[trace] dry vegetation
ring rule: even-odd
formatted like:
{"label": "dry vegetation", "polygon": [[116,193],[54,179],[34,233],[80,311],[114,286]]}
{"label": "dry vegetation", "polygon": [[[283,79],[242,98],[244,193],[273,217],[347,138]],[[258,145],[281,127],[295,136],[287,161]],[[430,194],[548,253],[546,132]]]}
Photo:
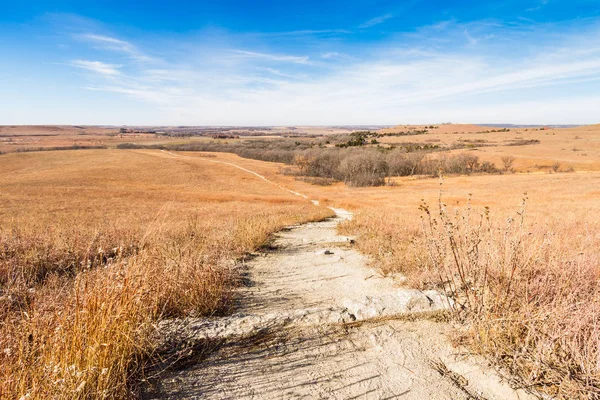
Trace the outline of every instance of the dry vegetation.
{"label": "dry vegetation", "polygon": [[436,288],[450,294],[457,302],[454,308],[456,320],[462,323],[462,340],[520,377],[524,383],[561,398],[598,398],[600,394],[600,340],[598,326],[600,319],[600,232],[599,174],[521,175],[461,178],[449,178],[444,182],[441,200],[434,180],[410,182],[387,193],[360,193],[365,202],[357,206],[357,217],[345,227],[346,231],[358,235],[360,249],[374,257],[375,263],[385,273],[400,273],[408,277],[411,285],[424,288]]}
{"label": "dry vegetation", "polygon": [[[454,316],[458,324],[459,340],[491,358],[508,371],[519,376],[523,384],[561,398],[600,398],[600,341],[598,326],[600,319],[600,218],[600,173],[600,157],[580,167],[584,170],[567,173],[562,167],[554,168],[553,149],[542,141],[534,157],[549,159],[548,168],[541,173],[528,173],[522,158],[508,155],[502,162],[502,169],[518,173],[489,175],[451,176],[444,179],[441,201],[439,180],[423,177],[393,178],[393,186],[373,188],[353,188],[337,183],[317,187],[284,175],[278,178],[288,186],[319,199],[355,211],[356,218],[344,227],[345,233],[358,235],[357,243],[360,249],[373,257],[375,266],[384,273],[405,275],[410,285],[444,290],[457,300]],[[264,166],[262,172],[275,178],[274,168]],[[595,138],[600,129],[589,130],[588,137]],[[591,147],[581,151],[593,153],[595,144],[590,138]],[[567,129],[556,135],[566,135]]]}
{"label": "dry vegetation", "polygon": [[488,128],[471,125],[407,126],[378,131],[356,131],[349,134],[336,134],[297,138],[261,138],[226,141],[209,140],[180,143],[147,144],[121,143],[117,147],[127,149],[147,147],[183,151],[229,152],[247,158],[288,164],[293,167],[284,169],[286,174],[312,178],[325,178],[319,181],[341,181],[351,186],[382,186],[392,177],[447,174],[495,174],[519,172],[550,172],[597,171],[600,167],[597,161],[600,157],[600,128],[595,126],[564,129],[520,128]]}
{"label": "dry vegetation", "polygon": [[[238,154],[210,153],[210,159],[236,163],[322,202],[354,210],[356,218],[342,229],[358,236],[357,246],[374,259],[374,266],[386,274],[402,273],[413,287],[435,287],[454,296],[459,339],[520,377],[523,383],[561,398],[600,398],[600,288],[600,126],[560,129],[495,129],[470,126],[443,125],[438,127],[399,127],[372,143],[344,148],[334,146],[356,139],[348,135],[304,139],[260,138],[222,142],[202,140],[168,145],[179,150],[225,151]],[[271,231],[293,222],[324,217],[324,212],[240,171],[190,158],[177,159],[156,150],[90,150],[0,155],[0,244],[1,390],[14,396],[32,392],[34,397],[120,397],[133,391],[129,378],[155,357],[148,339],[154,321],[162,317],[227,312],[236,275],[230,261],[264,242]],[[440,180],[430,178],[441,170],[446,176],[440,202]],[[416,135],[397,135],[425,129],[429,132]],[[203,159],[207,154],[185,153]]]}
{"label": "dry vegetation", "polygon": [[[387,136],[378,140],[383,144],[392,145],[400,145],[407,142],[424,144],[429,143],[434,143],[444,147],[460,144],[471,154],[478,156],[482,162],[488,161],[502,167],[502,157],[515,157],[513,168],[518,172],[546,172],[554,169],[558,162],[557,170],[566,171],[572,169],[579,171],[600,171],[600,125],[555,129],[541,127],[535,128],[511,128],[507,131],[502,132],[500,128],[483,127],[472,125],[441,125],[436,129],[430,129],[428,134],[408,137],[398,136]],[[382,131],[391,133],[406,130],[404,125],[396,128]],[[418,127],[410,127],[414,129],[421,129]]]}
{"label": "dry vegetation", "polygon": [[210,142],[214,138],[221,138],[228,139],[241,137],[245,140],[260,140],[291,136],[298,137],[347,134],[352,131],[353,127],[328,127],[306,126],[274,127],[199,127],[163,126],[151,127],[147,126],[135,127],[85,126],[16,125],[8,126],[0,125],[0,154],[4,153],[28,151],[40,151],[73,147],[88,148],[106,147],[111,148],[123,143],[132,143],[148,145],[182,144]]}
{"label": "dry vegetation", "polygon": [[477,156],[463,152],[456,154],[449,154],[450,148],[441,148],[436,145],[424,145],[404,143],[400,146],[381,147],[376,142],[370,142],[366,139],[378,134],[371,132],[355,132],[349,135],[338,135],[325,140],[323,137],[319,140],[309,139],[296,140],[279,138],[235,141],[233,143],[210,141],[180,144],[147,145],[128,143],[118,144],[117,149],[162,149],[174,151],[213,152],[233,153],[242,157],[257,160],[284,163],[294,167],[283,169],[284,174],[333,181],[341,181],[348,185],[357,187],[368,186],[383,186],[386,182],[386,178],[397,176],[424,175],[435,175],[440,171],[453,174],[502,173],[494,164],[487,162],[480,162]]}
{"label": "dry vegetation", "polygon": [[0,126],[0,153],[5,153],[21,151],[31,151],[55,148],[59,149],[79,146],[83,148],[112,146],[125,140],[146,140],[155,135],[147,135],[135,134],[125,135],[119,134],[119,129],[113,128],[91,127],[59,126]]}
{"label": "dry vegetation", "polygon": [[[456,299],[455,319],[458,323],[459,339],[519,377],[524,384],[560,398],[599,398],[600,382],[598,322],[600,318],[600,293],[598,286],[600,275],[600,173],[587,171],[571,173],[561,172],[450,176],[444,179],[441,209],[439,201],[440,189],[439,179],[412,177],[394,178],[394,186],[354,188],[338,183],[318,186],[278,173],[281,166],[219,154],[217,159],[232,160],[296,190],[327,203],[355,210],[355,219],[343,228],[346,233],[358,235],[357,246],[374,259],[373,265],[388,274],[399,273],[406,276],[410,285],[444,290]],[[538,147],[540,156],[545,156],[543,147]]]}
{"label": "dry vegetation", "polygon": [[147,153],[104,150],[32,153],[3,155],[0,159],[0,219],[0,398],[123,398],[135,393],[135,378],[160,355],[153,353],[153,324],[160,318],[190,315],[212,315],[227,312],[231,305],[232,289],[238,281],[234,260],[266,242],[270,233],[288,224],[323,218],[329,213],[242,171],[198,160],[180,159],[158,152]]}

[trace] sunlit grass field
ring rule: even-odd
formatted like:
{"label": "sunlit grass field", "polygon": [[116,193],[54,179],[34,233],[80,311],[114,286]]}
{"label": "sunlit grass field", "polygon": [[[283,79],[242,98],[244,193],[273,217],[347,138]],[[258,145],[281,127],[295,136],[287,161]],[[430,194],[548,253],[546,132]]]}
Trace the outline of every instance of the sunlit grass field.
{"label": "sunlit grass field", "polygon": [[158,151],[85,150],[73,151],[7,154],[0,157],[0,356],[0,398],[54,398],[125,397],[136,393],[132,383],[153,360],[152,325],[160,318],[227,313],[231,305],[231,292],[238,282],[234,260],[266,242],[270,233],[288,225],[326,217],[331,213],[237,168],[209,163],[202,159],[180,159]]}
{"label": "sunlit grass field", "polygon": [[[397,276],[399,282],[420,288],[434,288],[452,295],[458,304],[452,315],[458,323],[456,340],[485,355],[512,374],[519,376],[523,384],[561,398],[594,398],[600,394],[600,336],[598,326],[600,310],[600,173],[591,171],[527,173],[521,172],[498,175],[448,176],[442,178],[420,177],[393,178],[393,186],[370,188],[351,188],[339,183],[328,186],[311,185],[287,176],[277,175],[276,165],[245,161],[249,165],[285,185],[329,204],[354,210],[355,218],[341,228],[345,234],[357,235],[357,248],[372,257],[372,266],[385,274]],[[539,154],[553,161],[551,153],[546,154],[542,145]],[[236,156],[218,155],[231,160]]]}
{"label": "sunlit grass field", "polygon": [[[383,274],[397,275],[399,283],[445,291],[456,299],[457,340],[486,355],[528,385],[563,398],[597,396],[600,390],[598,321],[600,300],[600,175],[597,158],[588,156],[597,150],[597,133],[592,126],[587,134],[579,128],[534,133],[549,137],[534,145],[485,147],[477,151],[481,160],[488,157],[499,165],[504,154],[515,158],[513,172],[436,177],[416,176],[387,178],[387,186],[354,188],[338,182],[325,186],[313,185],[281,171],[289,166],[243,158],[232,154],[113,149],[5,154],[0,157],[0,292],[2,394],[18,397],[29,393],[33,398],[122,397],[136,394],[133,383],[153,360],[152,325],[161,318],[228,313],[236,281],[235,259],[267,242],[269,234],[287,225],[326,217],[330,212],[242,170],[213,161],[224,161],[255,171],[280,185],[326,204],[353,210],[356,218],[342,227],[344,233],[356,235],[358,249],[371,256],[372,266]],[[564,153],[575,141],[584,150]]]}

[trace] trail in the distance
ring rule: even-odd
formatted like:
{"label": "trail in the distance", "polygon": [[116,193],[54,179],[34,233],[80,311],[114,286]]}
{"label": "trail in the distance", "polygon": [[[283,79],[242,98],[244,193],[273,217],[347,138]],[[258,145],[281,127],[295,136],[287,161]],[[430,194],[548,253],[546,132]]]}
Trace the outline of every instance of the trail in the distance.
{"label": "trail in the distance", "polygon": [[276,186],[281,189],[297,196],[303,197],[304,199],[308,199],[308,196],[292,190],[286,188],[282,186],[275,182],[268,179],[262,175],[256,172],[240,166],[236,164],[218,160],[212,160],[204,158],[187,156],[176,154],[166,150],[161,150],[161,151],[173,156],[177,157],[194,159],[195,160],[200,160],[208,162],[221,164],[228,165],[254,175],[260,179],[266,182]]}
{"label": "trail in the distance", "polygon": [[[393,279],[382,277],[369,267],[367,258],[354,249],[351,238],[339,235],[336,226],[352,217],[351,213],[341,209],[334,209],[336,216],[325,221],[294,226],[275,234],[269,251],[258,254],[245,265],[245,286],[238,291],[239,305],[236,314],[226,317],[163,321],[159,327],[166,343],[183,345],[183,353],[193,359],[197,344],[220,342],[219,348],[207,357],[187,364],[185,368],[165,373],[144,396],[148,399],[293,399],[297,398],[316,399],[526,399],[528,394],[513,389],[480,359],[452,346],[446,336],[450,326],[425,318],[445,310],[449,301],[437,293],[399,287]],[[231,163],[203,159],[228,165],[247,171],[268,182],[273,183],[260,175]]]}

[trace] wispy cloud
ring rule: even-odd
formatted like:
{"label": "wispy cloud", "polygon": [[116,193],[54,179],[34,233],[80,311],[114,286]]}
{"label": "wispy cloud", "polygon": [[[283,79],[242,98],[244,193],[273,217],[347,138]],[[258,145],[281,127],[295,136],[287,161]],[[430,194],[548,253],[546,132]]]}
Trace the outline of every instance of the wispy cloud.
{"label": "wispy cloud", "polygon": [[95,34],[89,33],[77,35],[79,38],[101,44],[108,49],[126,52],[130,53],[135,51],[134,46],[129,42],[106,36]]}
{"label": "wispy cloud", "polygon": [[[510,49],[519,41],[517,33],[506,34],[504,26],[485,21],[466,24],[450,22],[420,29],[420,35],[407,41],[404,37],[376,48],[360,48],[361,53],[347,46],[335,47],[335,43],[327,43],[327,47],[303,48],[307,55],[296,55],[278,51],[284,47],[269,46],[267,40],[243,50],[227,44],[218,46],[188,47],[177,56],[164,57],[173,61],[161,63],[160,68],[131,60],[121,61],[124,65],[82,60],[71,61],[69,65],[95,72],[98,76],[84,86],[87,90],[107,92],[129,97],[154,106],[165,122],[183,124],[274,124],[393,123],[403,119],[428,122],[444,119],[492,120],[480,116],[494,115],[492,109],[512,110],[519,116],[527,116],[528,110],[515,108],[515,93],[527,105],[537,100],[541,107],[546,103],[553,111],[558,105],[549,105],[547,96],[541,97],[536,93],[560,89],[562,85],[569,85],[600,82],[600,49],[594,41],[600,32],[597,27],[581,34],[561,35],[550,38],[541,30],[539,44],[502,58],[497,58],[498,48]],[[130,52],[130,42],[109,37],[88,39],[102,48],[112,47],[123,53]],[[449,38],[441,45],[428,39],[438,36]],[[500,44],[486,40],[492,33],[500,36]],[[503,122],[514,122],[518,120],[505,118]],[[524,35],[537,34],[528,30]],[[570,116],[564,111],[562,119]]]}
{"label": "wispy cloud", "polygon": [[297,56],[281,54],[272,54],[241,50],[232,50],[231,52],[234,56],[239,57],[243,57],[261,59],[280,62],[287,62],[301,64],[309,64],[309,56]]}
{"label": "wispy cloud", "polygon": [[135,46],[130,42],[108,36],[91,33],[81,34],[75,35],[76,38],[93,43],[98,48],[122,53],[135,60],[142,62],[154,61],[154,58],[144,54]]}
{"label": "wispy cloud", "polygon": [[[278,117],[293,115],[300,122],[305,117],[321,123],[333,123],[338,118],[353,122],[376,121],[378,117],[388,122],[390,110],[415,110],[413,117],[421,115],[429,102],[453,99],[449,104],[455,104],[457,96],[465,101],[470,96],[536,88],[564,83],[594,81],[600,79],[600,58],[576,62],[564,61],[551,65],[530,65],[524,68],[495,67],[478,58],[456,55],[453,59],[447,55],[405,62],[377,61],[366,61],[350,65],[335,74],[318,78],[295,76],[272,68],[266,71],[283,79],[246,75],[234,76],[219,75],[204,77],[211,82],[206,86],[189,87],[190,79],[167,82],[138,81],[132,77],[117,84],[111,83],[95,86],[89,89],[123,94],[173,110],[193,122],[193,110],[202,107],[216,118],[229,118],[220,109],[230,110],[229,117],[242,118],[244,122],[267,123],[285,123]],[[269,110],[269,118],[265,116],[264,110]],[[216,119],[207,123],[217,123]]]}
{"label": "wispy cloud", "polygon": [[536,5],[528,8],[527,7],[526,11],[529,12],[537,11],[545,7],[549,2],[549,0],[537,0]]}
{"label": "wispy cloud", "polygon": [[384,14],[386,15],[379,16],[371,19],[367,21],[360,25],[359,26],[360,29],[363,29],[371,27],[380,24],[393,17],[393,15],[389,14]]}
{"label": "wispy cloud", "polygon": [[469,44],[474,45],[478,44],[479,40],[470,35],[468,29],[464,29],[464,34]]}
{"label": "wispy cloud", "polygon": [[342,29],[325,29],[323,30],[297,30],[293,31],[273,32],[261,33],[262,36],[304,36],[319,35],[342,34],[350,34],[351,32],[350,30]]}
{"label": "wispy cloud", "polygon": [[285,73],[277,69],[271,68],[265,68],[265,70],[274,75],[282,77],[289,78],[295,80],[303,78],[305,76],[295,74]]}
{"label": "wispy cloud", "polygon": [[321,57],[325,59],[338,58],[343,56],[343,54],[338,52],[326,52],[321,54]]}
{"label": "wispy cloud", "polygon": [[123,66],[116,64],[110,64],[98,61],[78,60],[72,60],[68,65],[79,68],[94,72],[101,75],[108,76],[116,76],[122,73],[118,70]]}

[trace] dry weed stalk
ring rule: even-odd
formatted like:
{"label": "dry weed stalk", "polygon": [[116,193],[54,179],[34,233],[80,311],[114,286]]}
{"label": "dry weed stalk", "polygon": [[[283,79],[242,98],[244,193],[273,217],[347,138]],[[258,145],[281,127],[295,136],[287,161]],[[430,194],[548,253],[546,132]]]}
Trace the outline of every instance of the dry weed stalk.
{"label": "dry weed stalk", "polygon": [[453,311],[456,318],[470,326],[475,336],[472,345],[497,360],[500,364],[522,377],[526,384],[538,387],[561,398],[600,398],[600,349],[599,345],[600,297],[598,257],[592,248],[587,248],[573,261],[571,252],[562,246],[556,231],[531,231],[526,223],[527,197],[525,193],[515,217],[508,218],[501,226],[494,221],[487,206],[480,214],[474,214],[470,197],[465,209],[451,213],[443,201],[441,188],[437,210],[433,211],[424,201],[421,205],[423,237],[414,243],[421,246],[424,256],[418,260],[426,271],[427,280],[443,290],[455,300]]}

